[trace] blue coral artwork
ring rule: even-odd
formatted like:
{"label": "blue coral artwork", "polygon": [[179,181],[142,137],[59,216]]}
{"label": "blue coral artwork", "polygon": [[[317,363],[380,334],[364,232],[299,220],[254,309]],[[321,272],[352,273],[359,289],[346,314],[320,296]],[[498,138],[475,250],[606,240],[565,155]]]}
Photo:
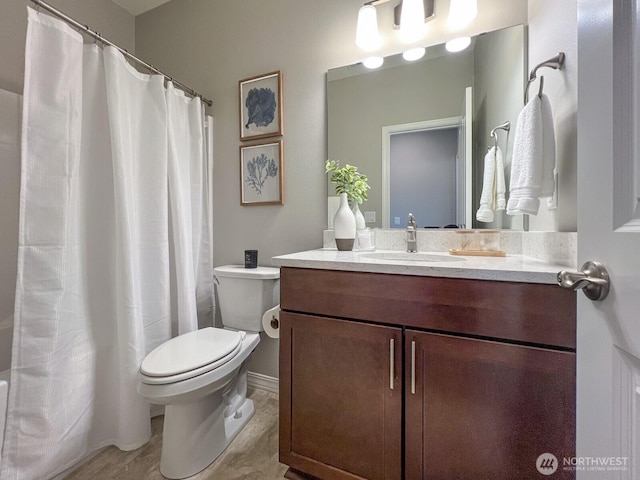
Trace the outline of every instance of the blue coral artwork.
{"label": "blue coral artwork", "polygon": [[269,88],[254,88],[249,91],[245,104],[248,114],[248,121],[244,128],[247,129],[253,124],[257,127],[267,127],[275,120],[276,102],[275,92]]}
{"label": "blue coral artwork", "polygon": [[267,204],[283,204],[282,187],[282,140],[276,142],[240,147],[241,173],[241,205]]}
{"label": "blue coral artwork", "polygon": [[240,136],[241,140],[255,139],[282,135],[282,75],[279,71],[240,81],[240,121]]}

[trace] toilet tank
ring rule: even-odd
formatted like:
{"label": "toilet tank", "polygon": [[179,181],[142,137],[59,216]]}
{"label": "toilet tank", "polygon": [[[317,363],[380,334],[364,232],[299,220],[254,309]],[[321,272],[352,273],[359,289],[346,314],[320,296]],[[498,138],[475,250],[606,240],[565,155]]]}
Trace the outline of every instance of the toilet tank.
{"label": "toilet tank", "polygon": [[216,280],[217,295],[220,308],[223,326],[235,329],[257,332],[262,330],[262,316],[265,311],[279,304],[279,281],[280,273],[278,268],[266,267],[260,267],[248,269],[241,265],[227,265],[214,268],[214,276]]}

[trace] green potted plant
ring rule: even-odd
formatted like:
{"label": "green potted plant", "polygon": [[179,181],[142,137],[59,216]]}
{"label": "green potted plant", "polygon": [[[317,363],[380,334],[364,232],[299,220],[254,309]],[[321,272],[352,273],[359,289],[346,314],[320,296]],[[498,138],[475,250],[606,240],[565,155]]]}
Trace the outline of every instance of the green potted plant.
{"label": "green potted plant", "polygon": [[[357,167],[347,164],[342,168],[338,161],[328,160],[326,164],[326,172],[331,174],[330,180],[335,184],[335,193],[340,196],[340,205],[334,217],[334,233],[338,250],[352,250],[357,229],[365,229],[364,218],[359,210],[358,205],[368,198],[367,190],[371,188],[367,182],[367,176],[358,171]],[[352,208],[348,207],[351,202]]]}
{"label": "green potted plant", "polygon": [[349,202],[357,205],[368,199],[367,190],[370,189],[367,176],[358,171],[358,167],[347,164],[340,168],[339,161],[328,160],[326,163],[326,173],[331,173],[330,179],[335,185],[335,190],[337,195],[346,193]]}

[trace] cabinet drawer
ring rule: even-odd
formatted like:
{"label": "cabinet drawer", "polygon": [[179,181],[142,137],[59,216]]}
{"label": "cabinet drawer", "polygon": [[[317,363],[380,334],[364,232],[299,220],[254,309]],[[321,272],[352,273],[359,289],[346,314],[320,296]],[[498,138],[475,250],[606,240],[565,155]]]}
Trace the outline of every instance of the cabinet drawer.
{"label": "cabinet drawer", "polygon": [[395,325],[553,346],[575,349],[576,293],[552,285],[431,277],[412,276],[283,267],[281,271],[281,308],[285,310]]}

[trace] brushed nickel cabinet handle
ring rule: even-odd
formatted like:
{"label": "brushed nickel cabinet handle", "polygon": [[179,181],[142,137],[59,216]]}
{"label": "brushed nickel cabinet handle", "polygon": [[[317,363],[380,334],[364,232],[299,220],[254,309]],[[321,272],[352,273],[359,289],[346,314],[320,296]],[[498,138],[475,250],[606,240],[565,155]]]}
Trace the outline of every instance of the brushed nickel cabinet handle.
{"label": "brushed nickel cabinet handle", "polygon": [[411,393],[415,395],[415,341],[412,341],[411,344]]}
{"label": "brushed nickel cabinet handle", "polygon": [[390,339],[390,344],[389,348],[390,352],[390,389],[393,390],[394,388],[394,383],[395,367],[394,369],[395,363],[395,343],[394,339]]}

